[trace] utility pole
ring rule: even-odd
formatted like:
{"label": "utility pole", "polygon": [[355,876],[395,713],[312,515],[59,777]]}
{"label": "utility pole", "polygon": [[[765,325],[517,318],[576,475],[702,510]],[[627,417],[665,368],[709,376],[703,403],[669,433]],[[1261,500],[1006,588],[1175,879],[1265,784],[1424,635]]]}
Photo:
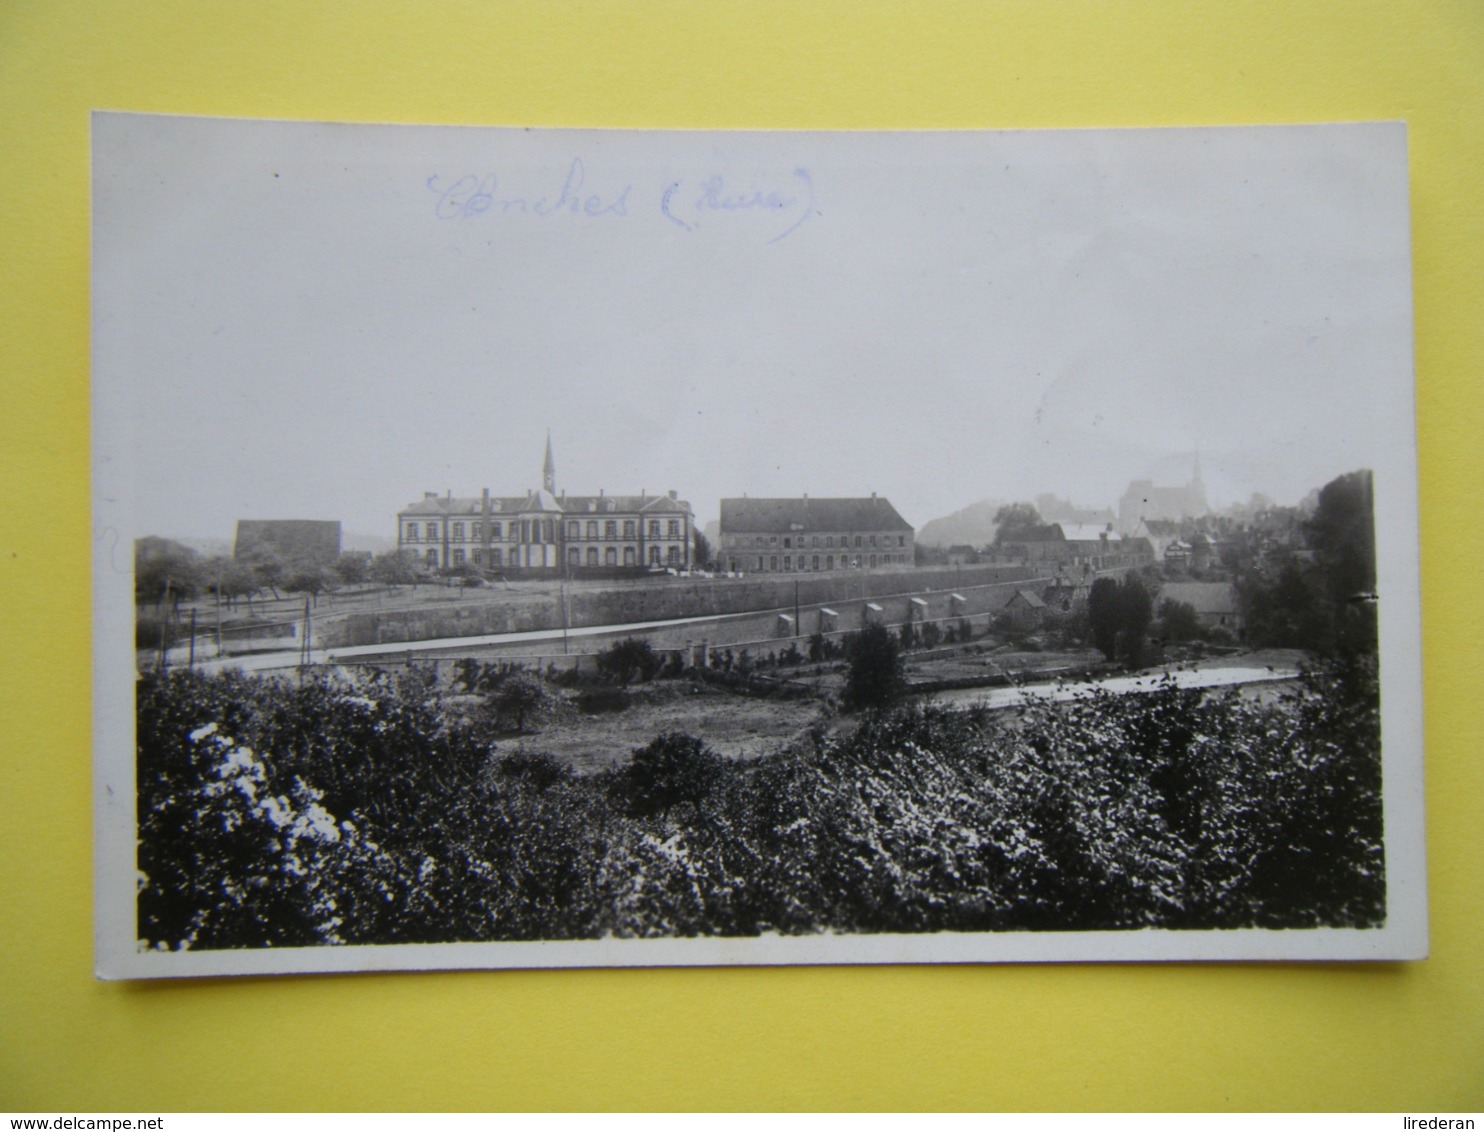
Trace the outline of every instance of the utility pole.
{"label": "utility pole", "polygon": [[794,578],[794,605],[795,607],[794,620],[795,637],[801,635],[802,627],[800,608],[799,579]]}
{"label": "utility pole", "polygon": [[569,615],[565,582],[559,584],[559,602],[561,611],[563,652],[564,656],[569,654],[568,630],[569,626]]}
{"label": "utility pole", "polygon": [[312,631],[310,605],[310,597],[306,593],[303,618],[303,637],[301,645],[300,678],[302,683],[304,669],[310,664],[310,657],[312,646]]}
{"label": "utility pole", "polygon": [[[161,619],[159,629],[160,633],[159,668],[163,671],[168,665],[169,612],[167,612]],[[156,608],[170,608],[170,596],[171,582],[167,576],[164,585],[164,596],[162,605]]]}

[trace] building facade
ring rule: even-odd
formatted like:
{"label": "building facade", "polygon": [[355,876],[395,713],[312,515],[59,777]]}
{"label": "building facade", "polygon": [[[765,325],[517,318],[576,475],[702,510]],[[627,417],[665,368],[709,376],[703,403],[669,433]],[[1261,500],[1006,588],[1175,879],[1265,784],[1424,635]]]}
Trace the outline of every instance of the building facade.
{"label": "building facade", "polygon": [[470,567],[485,573],[530,572],[574,575],[591,572],[687,570],[693,563],[694,519],[690,504],[679,499],[675,490],[664,494],[573,496],[556,491],[555,463],[548,438],[542,488],[520,496],[492,496],[487,489],[474,498],[430,493],[398,513],[398,547],[434,569]]}
{"label": "building facade", "polygon": [[914,528],[903,519],[890,502],[873,494],[870,498],[784,499],[731,498],[721,500],[717,558],[723,570],[740,573],[822,572],[837,570],[911,566],[914,562]]}
{"label": "building facade", "polygon": [[1198,453],[1194,460],[1192,478],[1183,486],[1156,486],[1152,480],[1135,480],[1130,483],[1119,503],[1119,530],[1126,535],[1134,535],[1142,522],[1161,520],[1177,521],[1204,517],[1211,513],[1202,478]]}

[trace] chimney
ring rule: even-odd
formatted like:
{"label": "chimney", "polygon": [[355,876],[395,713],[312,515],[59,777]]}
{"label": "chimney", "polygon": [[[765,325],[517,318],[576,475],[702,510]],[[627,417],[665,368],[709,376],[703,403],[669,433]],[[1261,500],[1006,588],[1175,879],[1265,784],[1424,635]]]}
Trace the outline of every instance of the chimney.
{"label": "chimney", "polygon": [[803,501],[807,503],[808,499],[808,495],[807,493],[803,493],[802,497]]}
{"label": "chimney", "polygon": [[871,494],[871,498],[873,501],[877,499],[877,494],[874,490]]}
{"label": "chimney", "polygon": [[678,499],[678,495],[676,489],[672,489],[668,491],[668,496],[672,501]]}
{"label": "chimney", "polygon": [[436,492],[426,491],[424,493],[424,500],[437,499]]}

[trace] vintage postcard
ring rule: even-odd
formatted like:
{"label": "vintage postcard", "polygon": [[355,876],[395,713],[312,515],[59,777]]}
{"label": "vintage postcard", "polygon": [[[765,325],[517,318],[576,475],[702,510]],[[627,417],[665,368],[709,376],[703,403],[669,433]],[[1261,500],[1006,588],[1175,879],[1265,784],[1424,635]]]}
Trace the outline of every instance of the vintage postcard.
{"label": "vintage postcard", "polygon": [[459,967],[1126,960],[1420,958],[1427,949],[1407,147],[1402,124],[1007,132],[661,132],[324,124],[97,113],[92,127],[97,972],[104,978]]}

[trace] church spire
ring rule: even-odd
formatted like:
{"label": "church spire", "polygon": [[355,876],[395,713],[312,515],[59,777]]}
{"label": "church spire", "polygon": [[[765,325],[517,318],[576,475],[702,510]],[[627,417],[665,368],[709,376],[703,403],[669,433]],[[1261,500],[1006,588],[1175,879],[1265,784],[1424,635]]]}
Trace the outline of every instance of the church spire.
{"label": "church spire", "polygon": [[555,493],[555,465],[549,429],[546,441],[545,457],[543,467],[543,487],[547,492]]}

